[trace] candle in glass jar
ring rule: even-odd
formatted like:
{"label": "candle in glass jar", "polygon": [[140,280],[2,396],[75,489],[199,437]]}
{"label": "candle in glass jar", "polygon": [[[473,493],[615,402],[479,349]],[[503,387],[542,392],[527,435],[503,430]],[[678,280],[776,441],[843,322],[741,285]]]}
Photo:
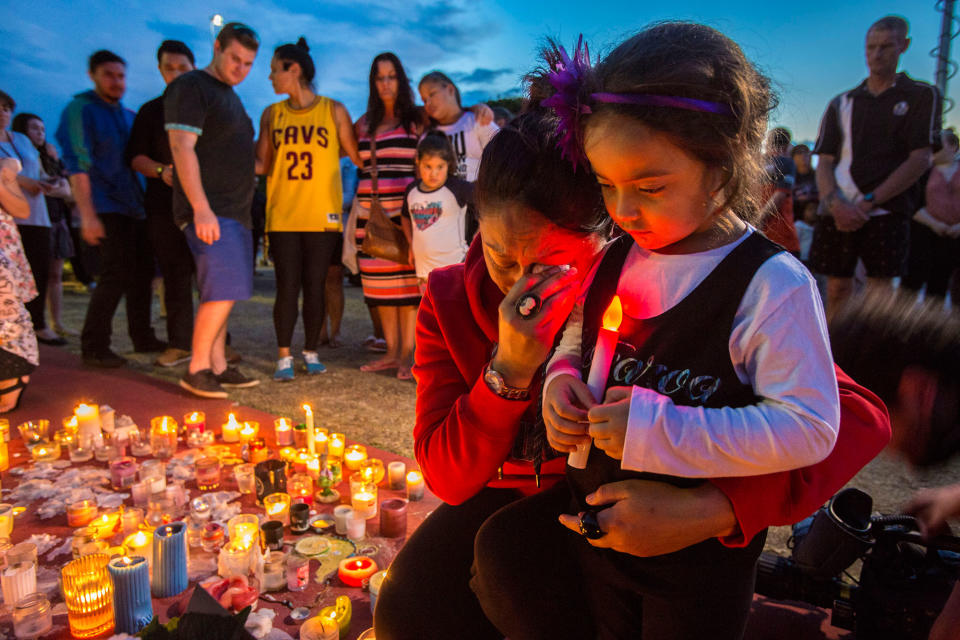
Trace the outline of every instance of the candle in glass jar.
{"label": "candle in glass jar", "polygon": [[291,423],[289,419],[281,417],[276,419],[274,422],[275,432],[275,442],[278,447],[282,447],[291,446],[293,443],[293,433]]}
{"label": "candle in glass jar", "polygon": [[86,526],[96,518],[98,513],[98,508],[95,500],[82,500],[66,506],[67,522],[70,527],[79,527]]}
{"label": "candle in glass jar", "polygon": [[5,442],[9,442],[10,438],[10,427],[9,420],[5,418],[0,418],[0,440]]}
{"label": "candle in glass jar", "polygon": [[225,579],[234,576],[245,576],[249,573],[250,561],[250,549],[241,546],[232,540],[221,548],[218,557],[218,574]]}
{"label": "candle in glass jar", "polygon": [[290,496],[292,502],[301,502],[309,505],[313,505],[313,480],[308,474],[295,474],[287,481],[287,492]]}
{"label": "candle in glass jar", "polygon": [[147,504],[152,493],[153,483],[153,479],[143,480],[132,485],[130,488],[133,503],[137,505],[142,505]]}
{"label": "candle in glass jar", "polygon": [[347,468],[352,471],[356,471],[360,469],[362,463],[367,460],[367,453],[366,449],[363,445],[356,444],[348,446],[343,455],[344,463]]}
{"label": "candle in glass jar", "polygon": [[61,570],[62,590],[67,609],[71,635],[76,638],[90,638],[111,632],[114,627],[113,602],[113,587],[107,568],[109,557],[105,554],[93,554],[78,558],[69,563]]}
{"label": "candle in glass jar", "polygon": [[139,531],[124,538],[122,545],[127,549],[128,554],[132,556],[141,556],[147,559],[148,565],[152,563],[152,536],[144,531]]}
{"label": "candle in glass jar", "polygon": [[345,437],[343,433],[333,433],[329,435],[328,446],[328,454],[331,459],[338,459],[343,457],[345,444]]}
{"label": "candle in glass jar", "polygon": [[104,539],[112,537],[120,527],[120,515],[119,511],[111,511],[100,515],[92,521],[89,525],[97,539]]}
{"label": "candle in glass jar", "polygon": [[363,581],[369,578],[378,571],[378,566],[374,560],[365,556],[357,556],[342,560],[339,564],[338,575],[341,581],[347,586],[358,587],[362,585]]}
{"label": "candle in glass jar", "polygon": [[194,411],[188,414],[185,414],[183,419],[184,429],[188,435],[192,432],[205,433],[205,413],[201,411]]}
{"label": "candle in glass jar", "polygon": [[145,436],[139,429],[130,429],[127,433],[131,454],[137,457],[143,457],[152,454],[153,451],[151,446],[149,437]]}
{"label": "candle in glass jar", "polygon": [[311,479],[315,481],[319,478],[321,467],[319,456],[311,456],[306,461],[306,473]]}
{"label": "candle in glass jar", "polygon": [[267,460],[269,455],[269,451],[263,438],[258,437],[253,439],[248,445],[249,457],[249,462],[256,464],[257,463]]}
{"label": "candle in glass jar", "polygon": [[352,507],[356,515],[365,519],[374,518],[377,514],[377,486],[372,483],[362,483],[357,491],[352,492],[351,497]]}
{"label": "candle in glass jar", "polygon": [[140,525],[143,521],[144,513],[144,509],[135,507],[133,508],[125,508],[121,515],[121,526],[123,534],[126,536],[136,533],[139,529]]}
{"label": "candle in glass jar", "polygon": [[424,480],[421,472],[414,470],[408,473],[406,477],[407,497],[410,501],[418,501],[423,499],[424,495]]}
{"label": "candle in glass jar", "polygon": [[224,529],[219,523],[213,522],[204,523],[201,533],[201,546],[206,553],[215,553],[219,551],[223,545],[224,541]]}
{"label": "candle in glass jar", "polygon": [[36,578],[36,564],[30,561],[15,563],[11,563],[0,572],[0,585],[3,595],[4,603],[12,607],[26,596],[37,591]]}
{"label": "candle in glass jar", "polygon": [[335,524],[335,530],[338,535],[345,535],[347,532],[347,526],[348,520],[353,514],[353,510],[350,506],[342,505],[338,505],[333,512]]}
{"label": "candle in glass jar", "polygon": [[195,466],[195,477],[197,488],[203,491],[217,489],[220,485],[220,462],[218,458],[214,456],[205,456],[196,461]]}
{"label": "candle in glass jar", "polygon": [[321,427],[315,427],[314,431],[315,447],[316,454],[322,454],[326,452],[327,444],[329,436],[329,432],[328,429]]}
{"label": "candle in glass jar", "polygon": [[264,508],[269,519],[282,521],[285,526],[289,525],[289,509],[291,500],[291,496],[286,493],[273,493],[263,498],[263,502]]}
{"label": "candle in glass jar", "polygon": [[305,413],[305,424],[307,435],[307,446],[308,452],[312,455],[316,455],[315,443],[314,418],[312,408],[309,404],[304,404],[302,407]]}
{"label": "candle in glass jar", "polygon": [[110,468],[111,482],[114,490],[124,490],[131,486],[135,483],[138,469],[137,463],[133,457],[121,457],[110,462]]}
{"label": "candle in glass jar", "polygon": [[144,462],[140,467],[139,474],[141,481],[150,481],[151,485],[151,493],[158,493],[163,492],[166,488],[166,463],[161,460],[149,460]]}
{"label": "candle in glass jar", "polygon": [[291,591],[301,591],[305,589],[309,581],[309,559],[291,554],[287,558],[286,566],[287,572],[287,588]]}
{"label": "candle in glass jar", "polygon": [[248,443],[258,436],[259,430],[259,422],[253,421],[245,421],[238,432],[238,436],[240,444]]}
{"label": "candle in glass jar", "polygon": [[78,433],[93,436],[98,436],[101,432],[101,424],[99,412],[99,405],[95,404],[90,404],[82,403],[76,406],[74,413],[77,419],[77,427]]}
{"label": "candle in glass jar", "polygon": [[382,459],[370,458],[361,463],[360,469],[368,479],[376,484],[380,484],[383,480],[385,476],[385,470]]}
{"label": "candle in glass jar", "polygon": [[403,490],[405,487],[405,481],[406,467],[404,461],[393,461],[388,464],[387,469],[389,488],[392,490]]}
{"label": "candle in glass jar", "polygon": [[174,418],[170,416],[159,416],[151,419],[150,444],[156,457],[161,458],[169,458],[173,456],[177,449],[178,444],[177,439],[178,425]]}
{"label": "candle in glass jar", "polygon": [[9,455],[8,446],[6,441],[0,440],[0,471],[5,471],[9,469]]}
{"label": "candle in glass jar", "polygon": [[239,441],[239,433],[241,426],[236,419],[235,414],[230,413],[227,422],[222,425],[221,432],[221,436],[224,443],[234,443]]}
{"label": "candle in glass jar", "polygon": [[283,590],[286,586],[285,565],[285,557],[283,553],[276,551],[268,553],[264,562],[263,577],[263,589],[268,592]]}
{"label": "candle in glass jar", "polygon": [[244,548],[249,549],[259,542],[259,519],[256,515],[250,514],[240,514],[233,517],[228,521],[227,526],[228,534],[231,542],[236,542]]}
{"label": "candle in glass jar", "polygon": [[234,473],[238,487],[238,491],[242,494],[252,494],[255,490],[255,466],[251,463],[238,465],[234,469]]}
{"label": "candle in glass jar", "polygon": [[61,451],[59,442],[42,442],[35,445],[31,451],[32,459],[36,462],[50,462],[59,459]]}

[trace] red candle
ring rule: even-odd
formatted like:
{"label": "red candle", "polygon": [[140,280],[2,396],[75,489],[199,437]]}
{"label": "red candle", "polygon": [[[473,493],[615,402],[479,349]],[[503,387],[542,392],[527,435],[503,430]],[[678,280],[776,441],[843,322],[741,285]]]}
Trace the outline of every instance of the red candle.
{"label": "red candle", "polygon": [[184,416],[184,429],[188,434],[193,431],[200,433],[205,433],[205,412],[195,411]]}
{"label": "red candle", "polygon": [[380,536],[391,538],[401,537],[406,534],[407,524],[407,501],[402,499],[391,499],[383,501],[380,505],[381,520],[380,521]]}
{"label": "red candle", "polygon": [[347,586],[360,587],[363,581],[367,579],[378,571],[378,566],[371,558],[364,556],[358,556],[345,559],[340,562],[338,571],[338,575],[341,581]]}

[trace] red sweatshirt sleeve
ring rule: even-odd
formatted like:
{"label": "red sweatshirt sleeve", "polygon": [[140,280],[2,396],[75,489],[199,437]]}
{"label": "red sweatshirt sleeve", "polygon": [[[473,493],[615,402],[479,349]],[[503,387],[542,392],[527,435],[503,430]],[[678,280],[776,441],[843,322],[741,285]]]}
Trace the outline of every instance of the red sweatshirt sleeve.
{"label": "red sweatshirt sleeve", "polygon": [[[449,329],[454,335],[445,335],[443,325],[438,317],[434,296],[428,286],[418,312],[414,374],[417,381],[416,420],[414,431],[415,456],[430,490],[448,504],[459,504],[474,496],[486,485],[506,459],[519,429],[520,420],[531,401],[508,400],[495,395],[483,381],[481,364],[489,353],[471,354],[478,365],[475,375],[471,370],[468,380],[459,367],[451,349],[458,349],[457,356],[470,347],[470,336],[458,335],[456,330],[463,327],[462,323],[450,323]],[[464,308],[462,322],[472,321]],[[464,299],[462,307],[468,306]]]}
{"label": "red sweatshirt sleeve", "polygon": [[855,382],[840,368],[836,367],[841,409],[840,429],[834,449],[826,459],[814,465],[790,471],[751,477],[721,478],[710,480],[727,496],[733,507],[741,531],[720,540],[727,546],[744,546],[759,532],[769,526],[793,524],[810,515],[840,489],[886,446],[891,436],[890,420],[885,406],[877,396]]}

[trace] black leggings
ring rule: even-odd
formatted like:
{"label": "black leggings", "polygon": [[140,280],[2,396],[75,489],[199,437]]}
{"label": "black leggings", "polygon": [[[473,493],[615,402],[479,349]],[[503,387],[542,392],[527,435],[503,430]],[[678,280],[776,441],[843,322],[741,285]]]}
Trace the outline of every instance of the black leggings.
{"label": "black leggings", "polygon": [[318,346],[325,315],[325,285],[332,254],[338,246],[338,240],[341,234],[337,232],[269,232],[270,252],[275,265],[276,285],[276,295],[274,307],[274,323],[278,346],[285,349],[290,347],[297,320],[299,294],[303,291],[303,315],[305,339],[304,350],[315,351]]}
{"label": "black leggings", "polygon": [[50,227],[29,225],[19,225],[18,229],[20,233],[25,255],[28,261],[35,280],[38,295],[24,305],[30,314],[35,331],[40,331],[46,328],[44,314],[51,258],[50,233]]}

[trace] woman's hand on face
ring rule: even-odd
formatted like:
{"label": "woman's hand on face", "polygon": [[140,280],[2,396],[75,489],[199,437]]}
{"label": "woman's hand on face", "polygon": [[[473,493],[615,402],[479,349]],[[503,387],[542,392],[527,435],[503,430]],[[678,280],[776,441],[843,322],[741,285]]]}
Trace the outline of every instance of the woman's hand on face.
{"label": "woman's hand on face", "polygon": [[[572,309],[580,279],[576,268],[566,265],[548,266],[538,273],[527,272],[515,283],[499,306],[499,323],[498,348],[492,367],[502,374],[508,385],[524,388],[529,386],[537,370],[544,361],[552,348],[555,336]],[[542,307],[526,317],[520,315],[517,309],[517,302],[527,294],[538,296]]]}
{"label": "woman's hand on face", "polygon": [[[695,488],[683,489],[661,482],[637,479],[621,481],[603,485],[586,499],[589,505],[612,505],[597,514],[598,523],[605,534],[599,538],[586,540],[594,547],[609,548],[640,557],[661,555],[673,552],[714,537],[730,535],[736,527],[736,521],[731,504],[724,494],[712,484],[707,483]],[[579,516],[562,514],[559,522],[579,534]]]}
{"label": "woman's hand on face", "polygon": [[590,408],[588,413],[589,427],[589,433],[593,440],[594,445],[605,452],[612,458],[618,460],[622,459],[629,414],[632,391],[632,387],[626,386],[620,386],[607,389],[604,403]]}
{"label": "woman's hand on face", "polygon": [[583,381],[573,375],[563,374],[552,379],[546,389],[544,396],[543,414],[548,442],[555,451],[569,453],[575,451],[578,444],[590,443],[590,438],[587,434],[587,412],[595,404],[591,392]]}

